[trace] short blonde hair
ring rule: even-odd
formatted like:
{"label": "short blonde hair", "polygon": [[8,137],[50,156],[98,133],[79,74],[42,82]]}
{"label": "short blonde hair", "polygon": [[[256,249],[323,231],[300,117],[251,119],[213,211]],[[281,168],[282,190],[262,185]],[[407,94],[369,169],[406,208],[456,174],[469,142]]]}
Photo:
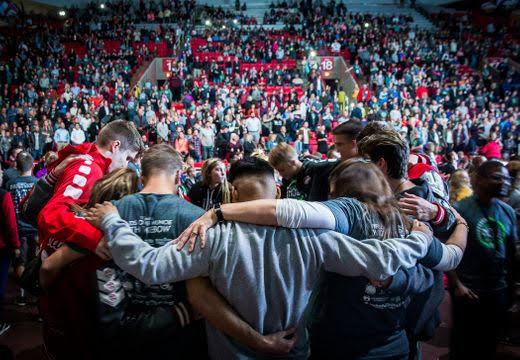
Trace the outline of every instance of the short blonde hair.
{"label": "short blonde hair", "polygon": [[286,163],[292,160],[298,160],[298,155],[293,147],[286,143],[281,143],[274,147],[269,154],[268,160],[271,165],[275,168],[284,163]]}

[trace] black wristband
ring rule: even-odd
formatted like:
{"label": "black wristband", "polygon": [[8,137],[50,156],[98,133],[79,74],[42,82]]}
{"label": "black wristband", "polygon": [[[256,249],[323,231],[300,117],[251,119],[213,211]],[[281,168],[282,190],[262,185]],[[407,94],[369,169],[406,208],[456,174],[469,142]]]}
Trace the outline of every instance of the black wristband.
{"label": "black wristband", "polygon": [[217,218],[218,223],[224,222],[225,221],[221,208],[220,204],[216,204],[213,209]]}

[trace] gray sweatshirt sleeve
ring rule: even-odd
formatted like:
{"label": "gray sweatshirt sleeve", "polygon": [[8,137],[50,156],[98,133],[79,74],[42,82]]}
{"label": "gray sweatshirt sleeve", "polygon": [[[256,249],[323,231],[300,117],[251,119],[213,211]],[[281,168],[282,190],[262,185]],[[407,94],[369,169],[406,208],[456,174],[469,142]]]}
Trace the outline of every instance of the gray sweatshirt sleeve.
{"label": "gray sweatshirt sleeve", "polygon": [[327,229],[334,230],[336,227],[336,221],[333,213],[328,207],[319,202],[313,202],[291,199],[282,199],[276,201],[276,214],[277,222],[280,226],[290,228],[306,228]]}
{"label": "gray sweatshirt sleeve", "polygon": [[114,261],[118,266],[146,284],[160,284],[180,281],[201,276],[207,276],[209,269],[210,239],[207,233],[208,242],[204,249],[198,249],[189,255],[186,248],[179,252],[175,246],[170,243],[158,248],[154,248],[144,241],[132,231],[128,223],[120,218],[119,214],[108,214],[103,220],[101,226],[103,231]]}
{"label": "gray sweatshirt sleeve", "polygon": [[323,264],[326,271],[335,272],[345,276],[363,276],[376,280],[383,280],[395,274],[401,267],[408,268],[415,266],[417,260],[425,256],[432,238],[420,232],[412,232],[406,239],[389,239],[383,240],[371,239],[360,241],[335,232],[324,232],[319,235],[318,243],[320,247]]}

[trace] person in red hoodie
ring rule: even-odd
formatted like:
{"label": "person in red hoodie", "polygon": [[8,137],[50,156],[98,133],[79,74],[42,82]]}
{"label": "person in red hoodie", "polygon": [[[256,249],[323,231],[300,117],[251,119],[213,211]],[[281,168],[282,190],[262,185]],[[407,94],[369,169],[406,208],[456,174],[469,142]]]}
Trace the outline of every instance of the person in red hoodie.
{"label": "person in red hoodie", "polygon": [[497,138],[497,133],[495,132],[491,132],[488,141],[480,150],[479,153],[484,156],[488,159],[501,159],[502,150],[502,146]]}
{"label": "person in red hoodie", "polygon": [[[60,246],[65,243],[72,248],[79,251],[86,250],[94,252],[102,235],[98,230],[91,228],[85,228],[82,223],[77,221],[73,212],[69,210],[69,204],[73,203],[82,206],[88,202],[92,187],[97,180],[107,173],[113,170],[126,167],[129,160],[134,158],[142,148],[142,140],[133,123],[123,120],[115,120],[101,129],[96,143],[86,143],[76,146],[69,145],[58,153],[58,160],[50,166],[49,172],[45,179],[49,183],[54,185],[54,192],[52,197],[41,210],[37,218],[37,222],[40,233],[40,247],[42,251],[42,258],[46,258]],[[68,164],[59,177],[52,170],[69,155],[89,155],[91,160],[81,158]]]}
{"label": "person in red hoodie", "polygon": [[[10,193],[0,188],[0,230],[1,228],[0,234],[0,335],[1,335],[10,329],[10,325],[3,321],[3,304],[6,291],[10,261],[14,254],[15,258],[20,255],[20,247],[21,245],[19,240],[16,216],[13,201]],[[2,171],[0,166],[0,187],[2,186]]]}
{"label": "person in red hoodie", "polygon": [[[42,261],[64,244],[77,252],[76,258],[80,258],[86,252],[95,252],[103,234],[93,227],[78,219],[70,209],[71,204],[82,206],[88,202],[94,183],[112,170],[126,167],[129,160],[135,157],[142,148],[141,137],[133,123],[123,120],[115,120],[102,128],[95,143],[87,143],[77,146],[67,146],[58,153],[58,160],[50,166],[49,173],[36,184],[34,192],[30,193],[21,204],[22,214],[26,220],[38,224]],[[90,319],[94,311],[95,301],[95,294],[90,291],[90,274],[96,271],[100,261],[97,257],[90,257],[76,266],[69,268],[50,290],[39,297],[40,312],[44,321],[43,334],[46,349],[55,359],[70,358],[70,353],[77,353],[76,359],[90,359],[89,346],[94,331]],[[41,198],[49,199],[46,203],[42,203]]]}

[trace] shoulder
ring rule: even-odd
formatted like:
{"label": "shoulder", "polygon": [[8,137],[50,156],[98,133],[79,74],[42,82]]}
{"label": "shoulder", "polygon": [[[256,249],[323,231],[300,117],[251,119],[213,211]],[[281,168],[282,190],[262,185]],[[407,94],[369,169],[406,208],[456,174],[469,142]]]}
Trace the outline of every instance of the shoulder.
{"label": "shoulder", "polygon": [[112,202],[116,207],[139,203],[140,202],[142,202],[143,198],[141,194],[137,193],[138,194],[133,194],[127,195],[120,199]]}
{"label": "shoulder", "polygon": [[329,171],[333,169],[338,163],[338,161],[336,160],[323,160],[307,159],[303,161],[303,166],[306,172],[319,172],[329,170]]}
{"label": "shoulder", "polygon": [[324,205],[330,208],[343,209],[357,209],[361,210],[367,208],[361,202],[356,199],[347,197],[341,197],[323,202]]}
{"label": "shoulder", "polygon": [[501,200],[497,199],[496,198],[496,202],[499,207],[505,212],[506,212],[508,216],[514,219],[516,218],[515,210],[508,204]]}
{"label": "shoulder", "polygon": [[9,192],[5,190],[0,188],[0,201],[6,200],[11,198],[11,196]]}
{"label": "shoulder", "polygon": [[473,195],[471,195],[455,203],[453,206],[458,212],[463,211],[463,210],[474,206],[475,200]]}

